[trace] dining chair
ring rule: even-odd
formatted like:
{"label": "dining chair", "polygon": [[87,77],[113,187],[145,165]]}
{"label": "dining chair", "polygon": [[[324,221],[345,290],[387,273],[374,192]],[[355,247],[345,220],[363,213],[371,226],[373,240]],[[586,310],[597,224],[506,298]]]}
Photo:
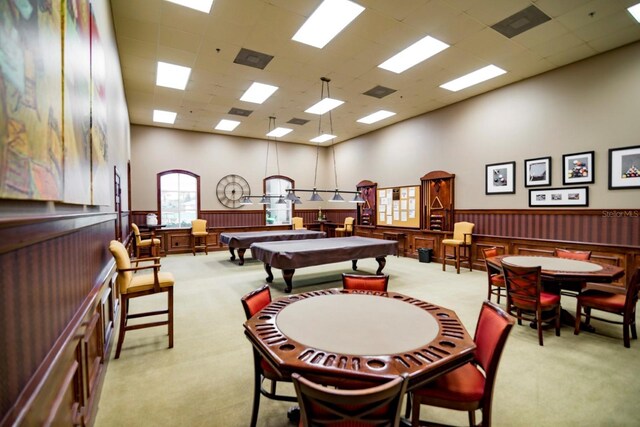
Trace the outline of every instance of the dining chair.
{"label": "dining chair", "polygon": [[315,383],[297,373],[292,373],[292,379],[300,408],[300,425],[304,427],[321,426],[341,426],[345,427],[354,426],[389,426],[398,427],[400,422],[401,404],[408,382],[408,374],[403,374],[383,384],[367,388],[348,390],[330,387]]}
{"label": "dining chair", "polygon": [[371,291],[386,292],[388,287],[389,277],[388,275],[362,275],[346,273],[342,273],[342,279],[343,289],[366,290]]}
{"label": "dining chair", "polygon": [[[555,257],[580,261],[586,261],[590,260],[592,252],[588,251],[566,250],[568,249],[555,248],[553,256]],[[561,287],[558,285],[561,295],[576,297],[587,285],[586,281],[582,280],[579,280],[574,282],[564,281]]]}
{"label": "dining chair", "polygon": [[432,406],[461,411],[468,411],[469,425],[476,426],[475,420],[476,410],[481,410],[482,418],[481,426],[490,426],[493,392],[498,367],[502,352],[509,334],[515,322],[513,318],[498,306],[490,301],[484,301],[478,319],[474,339],[476,347],[472,361],[437,378],[433,381],[411,392],[412,409],[411,426],[427,425],[419,419],[421,405]]}
{"label": "dining chair", "polygon": [[500,270],[487,262],[487,258],[498,256],[498,248],[494,246],[492,247],[482,249],[483,257],[488,277],[488,294],[487,299],[491,302],[491,296],[495,295],[499,305],[501,296],[506,297],[506,285],[504,276]]}
{"label": "dining chair", "polygon": [[[470,250],[472,242],[472,235],[474,224],[467,222],[459,222],[454,224],[453,237],[450,239],[443,239],[441,243],[442,263],[442,270],[445,271],[447,259],[454,260],[458,275],[460,272],[460,264],[465,261],[468,262],[470,271],[472,271],[472,262],[470,254]],[[446,248],[448,247],[452,247],[454,251],[453,255],[447,257]]]}
{"label": "dining chair", "polygon": [[346,217],[344,221],[343,227],[338,227],[334,230],[336,237],[339,236],[349,236],[353,234],[353,230],[354,218],[352,217]]}
{"label": "dining chair", "polygon": [[206,255],[208,255],[207,238],[208,234],[207,229],[207,221],[203,219],[196,219],[191,221],[192,226],[191,229],[191,242],[192,252],[195,257],[196,250],[204,250]]}
{"label": "dining chair", "polygon": [[[157,326],[168,325],[169,348],[173,348],[173,296],[174,276],[168,272],[160,272],[159,257],[137,259],[138,262],[152,261],[153,265],[147,265],[132,267],[128,252],[121,242],[112,239],[108,248],[115,259],[117,270],[116,284],[120,292],[121,304],[119,335],[117,345],[115,359],[119,359],[126,331]],[[132,298],[167,292],[168,299],[167,310],[161,310],[129,314],[129,303]],[[128,320],[144,317],[162,315],[167,314],[167,320],[129,325]],[[153,268],[153,273],[143,274],[132,274],[136,271]]]}
{"label": "dining chair", "polygon": [[541,266],[525,267],[520,267],[501,261],[507,289],[507,312],[513,316],[512,309],[516,311],[515,315],[520,326],[523,320],[536,322],[540,347],[543,346],[542,323],[554,321],[556,336],[560,336],[561,307],[559,294],[543,291],[541,283]]}
{"label": "dining chair", "polygon": [[304,226],[302,217],[292,217],[292,221],[293,229],[296,230],[300,229],[303,230],[307,228]]}
{"label": "dining chair", "polygon": [[[636,307],[638,300],[638,293],[640,290],[640,268],[638,268],[627,284],[625,294],[607,292],[598,290],[588,290],[577,296],[576,319],[574,334],[579,335],[581,317],[584,311],[586,325],[590,325],[590,320],[594,319],[623,326],[623,343],[626,348],[630,348],[630,333],[633,339],[637,339],[636,322]],[[593,316],[590,311],[594,309],[622,316],[622,321]]]}
{"label": "dining chair", "polygon": [[[282,376],[263,358],[257,350],[253,346],[254,384],[254,396],[250,426],[255,427],[259,410],[260,398],[261,395],[273,400],[281,401],[296,402],[298,397],[294,396],[277,394],[277,382],[291,382],[291,379]],[[241,301],[247,320],[271,303],[272,300],[269,285],[263,285],[263,286],[243,296]],[[266,379],[270,381],[270,389],[268,390],[263,387],[263,383]]]}
{"label": "dining chair", "polygon": [[158,256],[159,254],[157,250],[160,246],[160,239],[156,238],[142,238],[145,237],[149,237],[153,234],[149,233],[141,233],[138,226],[132,222],[131,227],[134,233],[135,239],[135,246],[136,258],[139,258],[141,253],[141,249],[145,248],[149,250],[149,256],[152,257]]}

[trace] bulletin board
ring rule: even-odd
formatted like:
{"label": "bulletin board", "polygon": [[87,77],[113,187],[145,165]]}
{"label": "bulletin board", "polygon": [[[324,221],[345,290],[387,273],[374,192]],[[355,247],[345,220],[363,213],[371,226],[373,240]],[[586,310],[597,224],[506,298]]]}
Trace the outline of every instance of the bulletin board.
{"label": "bulletin board", "polygon": [[413,186],[378,188],[376,193],[377,221],[377,226],[389,226],[411,228],[420,228],[421,203],[420,200],[420,185]]}

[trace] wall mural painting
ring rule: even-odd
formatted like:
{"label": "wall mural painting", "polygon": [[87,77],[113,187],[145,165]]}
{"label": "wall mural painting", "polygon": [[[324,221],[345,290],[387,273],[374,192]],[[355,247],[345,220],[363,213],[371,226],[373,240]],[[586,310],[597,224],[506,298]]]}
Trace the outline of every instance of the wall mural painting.
{"label": "wall mural painting", "polygon": [[0,198],[44,200],[61,200],[63,195],[62,91],[61,0],[38,1],[34,0],[0,1],[0,92]]}
{"label": "wall mural painting", "polygon": [[90,76],[90,21],[89,0],[66,0],[66,6],[64,10],[64,107],[64,201],[68,203],[91,204],[91,183],[90,100],[91,81]]}
{"label": "wall mural painting", "polygon": [[111,201],[111,170],[108,164],[107,127],[106,71],[106,56],[92,8],[91,9],[91,75],[92,79],[91,90],[91,148],[92,192],[92,205],[108,205]]}

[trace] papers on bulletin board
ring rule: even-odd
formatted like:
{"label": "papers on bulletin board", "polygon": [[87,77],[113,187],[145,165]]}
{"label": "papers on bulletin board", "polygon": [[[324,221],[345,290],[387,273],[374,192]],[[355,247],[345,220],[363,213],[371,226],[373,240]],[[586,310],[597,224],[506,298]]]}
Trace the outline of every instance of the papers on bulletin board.
{"label": "papers on bulletin board", "polygon": [[387,224],[393,224],[392,216],[391,215],[387,215]]}
{"label": "papers on bulletin board", "polygon": [[393,201],[393,209],[394,211],[399,210],[400,206],[400,204],[398,200],[394,200],[396,201]]}
{"label": "papers on bulletin board", "polygon": [[411,210],[415,210],[416,206],[416,202],[415,198],[410,198],[409,201],[409,209]]}
{"label": "papers on bulletin board", "polygon": [[393,189],[387,189],[386,192],[386,196],[388,200],[392,200],[393,196]]}
{"label": "papers on bulletin board", "polygon": [[408,190],[407,188],[401,188],[401,196],[400,194],[401,199],[405,199],[407,198]]}
{"label": "papers on bulletin board", "polygon": [[416,194],[415,193],[415,187],[410,187],[409,190],[409,197],[414,198],[415,198]]}
{"label": "papers on bulletin board", "polygon": [[386,194],[385,190],[380,190],[379,189],[378,194],[379,199],[381,199],[385,198],[385,194]]}
{"label": "papers on bulletin board", "polygon": [[394,221],[398,221],[400,218],[400,216],[399,211],[394,211],[393,215],[393,219]]}
{"label": "papers on bulletin board", "polygon": [[414,218],[416,217],[415,210],[411,210],[410,208],[409,213],[409,218]]}
{"label": "papers on bulletin board", "polygon": [[391,215],[392,213],[392,205],[390,204],[388,205],[386,205],[386,213],[387,215]]}
{"label": "papers on bulletin board", "polygon": [[381,213],[386,211],[386,205],[380,204],[378,207],[378,212],[382,212]]}
{"label": "papers on bulletin board", "polygon": [[407,200],[401,200],[400,203],[400,209],[405,210],[407,209]]}
{"label": "papers on bulletin board", "polygon": [[406,211],[402,211],[401,214],[401,221],[406,222],[407,220],[407,213]]}
{"label": "papers on bulletin board", "polygon": [[386,215],[384,211],[379,213],[379,221],[380,223],[384,223],[386,218]]}

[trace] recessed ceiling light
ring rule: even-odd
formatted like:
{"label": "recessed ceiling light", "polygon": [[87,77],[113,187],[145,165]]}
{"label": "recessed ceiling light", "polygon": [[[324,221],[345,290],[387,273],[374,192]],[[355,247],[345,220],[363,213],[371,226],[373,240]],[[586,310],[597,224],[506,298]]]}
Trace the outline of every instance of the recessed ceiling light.
{"label": "recessed ceiling light", "polygon": [[242,101],[261,104],[273,94],[279,87],[255,82],[245,92],[240,99]]}
{"label": "recessed ceiling light", "polygon": [[215,129],[218,130],[228,131],[232,131],[241,123],[238,121],[230,120],[226,119],[222,119],[216,126]]}
{"label": "recessed ceiling light", "polygon": [[322,134],[310,140],[310,142],[322,143],[337,137],[335,135],[327,134]]}
{"label": "recessed ceiling light", "polygon": [[183,90],[185,90],[190,74],[191,68],[168,63],[158,61],[156,85],[160,86]]}
{"label": "recessed ceiling light", "polygon": [[439,87],[455,92],[485,81],[506,73],[506,71],[494,65],[490,65],[480,69],[444,84]]}
{"label": "recessed ceiling light", "polygon": [[266,134],[266,136],[273,137],[281,137],[293,131],[292,130],[292,129],[280,127],[277,127]]}
{"label": "recessed ceiling light", "polygon": [[368,124],[371,124],[395,115],[396,113],[384,110],[380,110],[367,116],[357,120],[357,122]]}
{"label": "recessed ceiling light", "polygon": [[343,104],[345,102],[340,100],[330,98],[326,97],[306,110],[304,111],[308,113],[321,115]]}
{"label": "recessed ceiling light", "polygon": [[214,0],[167,0],[167,1],[183,6],[203,12],[210,13],[211,7]]}
{"label": "recessed ceiling light", "polygon": [[640,23],[640,3],[630,7],[627,9],[636,20],[637,21]]}
{"label": "recessed ceiling light", "polygon": [[154,122],[163,123],[174,124],[177,114],[176,112],[165,111],[161,110],[154,110],[153,113],[153,120]]}
{"label": "recessed ceiling light", "polygon": [[347,0],[325,0],[314,12],[300,28],[291,39],[317,48],[323,48],[330,41],[363,11],[364,7]]}
{"label": "recessed ceiling light", "polygon": [[426,36],[397,54],[387,60],[378,66],[379,67],[396,73],[400,73],[433,56],[449,47],[449,45],[430,36]]}

